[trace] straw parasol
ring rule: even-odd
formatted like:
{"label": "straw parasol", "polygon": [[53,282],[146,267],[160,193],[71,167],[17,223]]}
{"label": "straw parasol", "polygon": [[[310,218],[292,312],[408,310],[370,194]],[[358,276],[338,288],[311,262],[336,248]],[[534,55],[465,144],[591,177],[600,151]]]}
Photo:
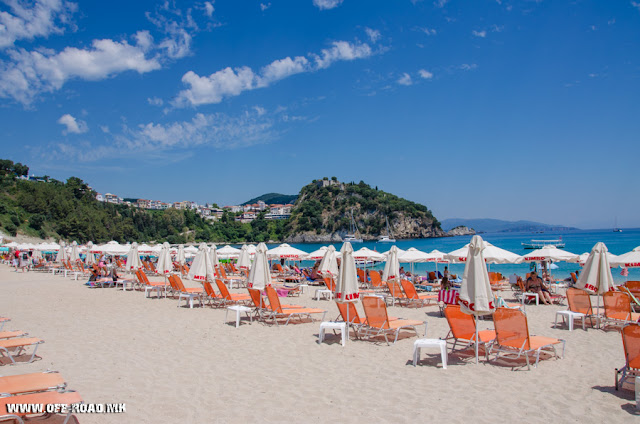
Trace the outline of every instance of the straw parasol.
{"label": "straw parasol", "polygon": [[208,246],[204,243],[201,243],[188,274],[187,278],[200,281],[213,281],[215,277]]}
{"label": "straw parasol", "polygon": [[250,272],[248,280],[248,287],[261,290],[264,290],[266,286],[271,286],[271,278],[267,256],[267,246],[262,241],[257,247],[253,265]]}
{"label": "straw parasol", "polygon": [[385,281],[394,281],[399,282],[400,280],[399,262],[398,255],[398,249],[395,245],[391,247],[388,255],[383,273],[382,280]]}
{"label": "straw parasol", "polygon": [[474,235],[469,245],[469,254],[467,258],[460,291],[459,302],[461,306],[461,310],[465,313],[474,315],[476,319],[475,338],[475,349],[476,363],[478,363],[478,316],[487,315],[492,314],[495,310],[490,282],[483,253],[486,244],[480,236]]}

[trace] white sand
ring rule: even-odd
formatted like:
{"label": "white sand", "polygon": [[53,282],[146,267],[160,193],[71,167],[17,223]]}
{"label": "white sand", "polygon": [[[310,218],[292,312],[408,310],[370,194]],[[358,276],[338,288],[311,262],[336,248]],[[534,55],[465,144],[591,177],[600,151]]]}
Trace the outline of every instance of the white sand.
{"label": "white sand", "polygon": [[[522,420],[526,422],[633,422],[635,413],[634,394],[629,390],[614,391],[614,368],[624,365],[621,337],[617,331],[553,329],[556,306],[527,306],[531,334],[567,339],[566,358],[542,360],[538,369],[513,371],[509,366],[483,362],[476,366],[466,355],[450,354],[448,370],[442,370],[437,351],[423,351],[422,361],[416,369],[411,365],[413,338],[406,338],[391,346],[365,341],[351,341],[343,348],[332,334],[323,345],[317,345],[318,322],[277,327],[255,323],[237,328],[223,323],[224,309],[177,307],[177,299],[145,299],[143,293],[110,289],[89,289],[80,281],[39,273],[18,273],[0,265],[0,315],[13,319],[4,329],[19,329],[46,340],[37,353],[42,358],[32,363],[0,366],[0,375],[20,374],[51,369],[60,371],[71,389],[78,390],[87,403],[126,403],[126,414],[100,415],[78,414],[79,423],[235,422],[350,422],[438,422],[459,423],[471,420],[482,423]],[[415,309],[392,307],[389,315],[429,321],[429,337],[445,337],[449,327],[434,307]],[[311,300],[311,293],[283,301],[328,309],[327,319],[334,319],[338,313],[334,302]]]}

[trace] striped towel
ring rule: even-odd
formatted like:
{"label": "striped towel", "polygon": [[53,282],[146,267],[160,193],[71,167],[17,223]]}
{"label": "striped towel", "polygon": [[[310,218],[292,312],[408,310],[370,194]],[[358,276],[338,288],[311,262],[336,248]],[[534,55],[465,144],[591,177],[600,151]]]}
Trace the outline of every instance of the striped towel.
{"label": "striped towel", "polygon": [[448,290],[443,290],[439,291],[438,296],[438,300],[439,302],[443,302],[446,304],[457,304],[458,302],[459,295],[459,291],[455,289],[450,289]]}

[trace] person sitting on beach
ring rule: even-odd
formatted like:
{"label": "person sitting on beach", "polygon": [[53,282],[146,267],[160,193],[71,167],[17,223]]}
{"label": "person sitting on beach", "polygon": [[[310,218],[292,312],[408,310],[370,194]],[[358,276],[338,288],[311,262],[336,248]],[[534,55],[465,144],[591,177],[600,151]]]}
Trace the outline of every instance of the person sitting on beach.
{"label": "person sitting on beach", "polygon": [[97,281],[100,277],[100,272],[98,268],[93,268],[91,271],[90,277],[89,278],[89,282],[93,282]]}
{"label": "person sitting on beach", "polygon": [[537,276],[537,274],[534,270],[527,279],[526,282],[526,289],[528,292],[537,293],[541,302],[546,305],[550,305],[552,303],[548,289],[541,278]]}
{"label": "person sitting on beach", "polygon": [[441,290],[449,290],[452,286],[451,282],[449,281],[448,277],[443,277],[441,280],[440,285],[441,283]]}
{"label": "person sitting on beach", "polygon": [[546,272],[543,272],[543,280],[544,282],[553,284],[556,283],[556,279],[548,272],[544,271]]}

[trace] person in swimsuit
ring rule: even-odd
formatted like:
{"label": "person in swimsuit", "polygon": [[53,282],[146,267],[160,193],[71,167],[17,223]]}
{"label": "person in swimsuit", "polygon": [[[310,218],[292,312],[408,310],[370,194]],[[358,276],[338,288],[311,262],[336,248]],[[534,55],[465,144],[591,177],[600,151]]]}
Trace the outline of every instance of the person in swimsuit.
{"label": "person in swimsuit", "polygon": [[531,272],[529,277],[526,281],[526,290],[533,293],[537,293],[541,302],[544,304],[548,305],[552,304],[548,288],[544,284],[542,280],[535,271]]}

